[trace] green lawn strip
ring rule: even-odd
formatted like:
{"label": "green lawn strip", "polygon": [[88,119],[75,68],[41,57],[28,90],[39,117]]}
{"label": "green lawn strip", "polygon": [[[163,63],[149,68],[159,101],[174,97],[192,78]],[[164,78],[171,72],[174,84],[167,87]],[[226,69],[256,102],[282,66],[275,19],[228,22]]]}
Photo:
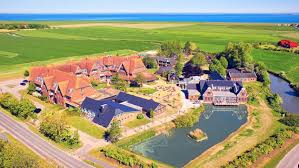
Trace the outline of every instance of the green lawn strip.
{"label": "green lawn strip", "polygon": [[298,144],[299,144],[299,140],[296,141],[290,145],[285,149],[279,152],[280,153],[274,156],[275,157],[271,157],[271,160],[263,167],[266,168],[273,168],[277,166],[280,161],[281,160],[282,160],[284,156]]}
{"label": "green lawn strip", "polygon": [[8,142],[12,144],[17,148],[24,151],[34,158],[36,161],[37,159],[40,165],[38,166],[45,167],[54,167],[53,163],[49,163],[34,152],[29,148],[20,142],[11,135],[7,133],[6,132],[7,139],[8,137]]}
{"label": "green lawn strip", "polygon": [[135,119],[124,124],[124,126],[131,128],[133,128],[143,125],[147,124],[151,121],[149,119],[145,118],[141,119]]}
{"label": "green lawn strip", "polygon": [[145,132],[138,133],[132,136],[122,139],[116,143],[117,146],[121,148],[128,149],[130,149],[131,146],[142,142],[155,136],[156,134],[156,132],[155,131],[151,129],[152,130],[143,131]]}
{"label": "green lawn strip", "polygon": [[99,168],[105,168],[91,161],[87,160],[83,160],[84,162],[94,167]]}
{"label": "green lawn strip", "polygon": [[92,123],[92,121],[90,121],[81,116],[67,116],[67,120],[70,125],[75,128],[83,132],[88,134],[89,135],[99,139],[103,138],[103,137],[105,130],[105,129],[98,126]]}
{"label": "green lawn strip", "polygon": [[134,93],[139,94],[149,95],[154,93],[157,92],[157,89],[152,88],[148,88],[142,87],[143,88],[135,87],[131,87],[126,91]]}

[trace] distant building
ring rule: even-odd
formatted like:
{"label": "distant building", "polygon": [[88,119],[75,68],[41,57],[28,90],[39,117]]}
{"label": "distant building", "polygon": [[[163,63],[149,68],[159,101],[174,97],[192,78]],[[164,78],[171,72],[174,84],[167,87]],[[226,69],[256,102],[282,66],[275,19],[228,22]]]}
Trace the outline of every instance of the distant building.
{"label": "distant building", "polygon": [[278,42],[278,45],[285,48],[294,48],[298,47],[298,43],[294,41],[288,40],[282,40]]}
{"label": "distant building", "polygon": [[102,81],[109,81],[113,74],[118,74],[121,78],[125,80],[130,81],[134,80],[138,74],[142,74],[146,81],[153,81],[156,79],[155,75],[148,73],[146,68],[142,61],[142,59],[138,56],[121,57],[119,56],[107,56],[105,57],[101,57],[93,59],[83,59],[78,62],[73,62],[53,67],[62,71],[66,72],[71,73],[77,76],[86,76]]}
{"label": "distant building", "polygon": [[99,94],[91,85],[88,79],[84,77],[77,77],[76,75],[69,73],[56,69],[45,67],[35,67],[31,69],[30,76],[29,78],[30,82],[34,83],[37,92],[44,96],[46,96],[51,103],[61,105],[65,107],[79,107],[82,102],[86,97],[90,97],[95,98],[99,96]]}
{"label": "distant building", "polygon": [[249,82],[253,82],[257,80],[257,76],[256,76],[255,72],[243,70],[237,69],[228,69],[227,72],[227,79],[229,80],[236,81]]}
{"label": "distant building", "polygon": [[176,63],[176,57],[172,57],[168,58],[169,57],[164,57],[158,56],[160,57],[156,57],[156,60],[159,67],[166,67],[171,66],[169,67],[174,67]]}
{"label": "distant building", "polygon": [[247,93],[241,82],[232,81],[224,80],[201,80],[199,83],[195,84],[188,84],[186,88],[187,98],[192,101],[194,102],[202,99],[203,103],[209,103],[215,105],[236,105],[243,104],[247,102]]}
{"label": "distant building", "polygon": [[192,85],[197,84],[200,82],[201,78],[200,76],[190,76],[192,77],[181,79],[183,80],[178,81],[177,85],[180,87],[181,87],[182,90],[184,90],[188,88],[188,85]]}
{"label": "distant building", "polygon": [[202,97],[203,102],[206,103],[210,103],[216,105],[236,105],[243,104],[247,102],[247,93],[245,88],[243,87],[242,82],[231,81],[223,80],[209,80],[207,81],[200,81],[200,90]]}

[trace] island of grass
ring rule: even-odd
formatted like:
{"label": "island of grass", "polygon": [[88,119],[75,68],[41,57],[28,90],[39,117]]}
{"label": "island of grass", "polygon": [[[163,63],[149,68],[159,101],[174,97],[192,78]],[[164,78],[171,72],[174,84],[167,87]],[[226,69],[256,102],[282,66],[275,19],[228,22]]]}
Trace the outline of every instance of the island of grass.
{"label": "island of grass", "polygon": [[197,142],[200,142],[204,140],[208,139],[208,136],[200,129],[198,128],[194,130],[189,132],[188,137],[192,138],[193,139]]}

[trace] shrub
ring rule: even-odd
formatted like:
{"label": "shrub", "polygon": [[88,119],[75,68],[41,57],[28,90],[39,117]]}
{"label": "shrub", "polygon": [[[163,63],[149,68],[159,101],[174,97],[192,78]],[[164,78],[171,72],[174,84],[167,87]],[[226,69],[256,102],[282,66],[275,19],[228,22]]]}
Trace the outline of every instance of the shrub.
{"label": "shrub", "polygon": [[280,122],[288,126],[295,127],[299,127],[299,115],[289,115],[279,120]]}
{"label": "shrub", "polygon": [[36,91],[36,88],[34,83],[30,82],[27,89],[27,94],[33,95],[31,94]]}
{"label": "shrub", "polygon": [[137,119],[144,119],[144,115],[142,114],[138,114],[137,117]]}
{"label": "shrub", "polygon": [[25,70],[23,75],[25,76],[23,77],[28,77],[29,75],[29,71],[27,70]]}

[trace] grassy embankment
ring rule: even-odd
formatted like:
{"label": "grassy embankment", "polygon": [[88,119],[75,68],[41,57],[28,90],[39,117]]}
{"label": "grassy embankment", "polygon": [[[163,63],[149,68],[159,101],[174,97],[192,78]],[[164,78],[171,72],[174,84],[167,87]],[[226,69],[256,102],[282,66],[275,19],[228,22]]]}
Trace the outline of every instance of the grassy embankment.
{"label": "grassy embankment", "polygon": [[263,141],[271,135],[278,129],[284,126],[277,121],[279,117],[276,113],[273,112],[266,102],[266,88],[262,87],[262,83],[251,83],[245,85],[251,97],[257,98],[248,105],[248,122],[220,143],[214,146],[193,160],[188,163],[185,167],[219,167],[231,160],[242,153],[256,145],[258,143]]}
{"label": "grassy embankment", "polygon": [[[20,142],[12,136],[11,135],[6,133],[6,136],[9,144],[10,143],[12,145],[14,150],[17,150],[23,154],[25,154],[32,158],[32,159],[36,160],[38,164],[37,166],[41,168],[52,168],[56,167],[54,161],[52,162],[49,160],[45,160],[37,154],[34,152],[29,148]],[[11,151],[12,153],[10,154],[14,154],[15,151]]]}
{"label": "grassy embankment", "polygon": [[[278,27],[274,25],[266,24],[240,24],[218,23],[195,23],[184,25],[177,23],[177,27],[172,23],[159,23],[161,25],[169,25],[162,27],[152,27],[152,29],[144,29],[150,25],[133,22],[131,23],[119,23],[111,22],[101,27],[64,28],[43,30],[24,30],[15,32],[15,34],[4,33],[0,33],[0,67],[2,79],[12,74],[17,75],[21,75],[23,70],[32,65],[36,65],[54,63],[58,60],[63,61],[73,58],[78,58],[99,53],[128,50],[140,51],[156,49],[159,43],[166,40],[194,41],[202,50],[210,52],[218,52],[223,50],[228,41],[237,42],[241,41],[254,43],[259,42],[275,43],[282,38],[287,38],[299,41],[298,36],[299,32],[289,27]],[[264,61],[269,68],[274,71],[284,71],[292,81],[299,82],[299,76],[295,73],[298,68],[298,64],[289,64],[290,61],[294,62],[298,62],[299,57],[295,57],[290,53],[284,53],[258,50],[253,51],[254,58],[258,60]],[[82,24],[82,22],[48,22],[53,25],[66,24]],[[277,67],[277,60],[288,66]],[[132,25],[139,25],[133,28]],[[284,58],[290,56],[287,60]],[[275,57],[275,60],[270,58]],[[158,23],[151,23],[153,25]]]}

